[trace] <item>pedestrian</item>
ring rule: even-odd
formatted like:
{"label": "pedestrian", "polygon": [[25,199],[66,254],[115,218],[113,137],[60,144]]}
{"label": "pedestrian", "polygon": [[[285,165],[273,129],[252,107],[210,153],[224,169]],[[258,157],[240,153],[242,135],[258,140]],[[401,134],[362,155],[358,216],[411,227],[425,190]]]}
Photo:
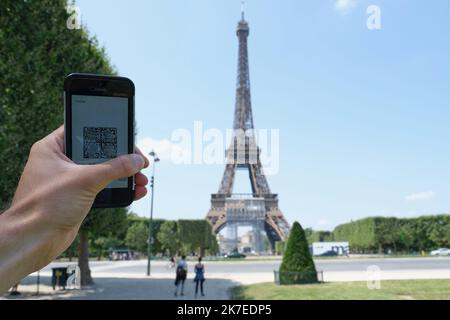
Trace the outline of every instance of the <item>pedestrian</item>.
{"label": "pedestrian", "polygon": [[187,270],[188,268],[185,255],[183,255],[181,259],[178,263],[176,270],[175,288],[175,292],[174,295],[177,296],[178,294],[178,289],[181,284],[181,290],[180,295],[183,296],[184,294],[184,285],[187,275]]}
{"label": "pedestrian", "polygon": [[196,298],[198,294],[198,288],[200,284],[200,286],[201,296],[205,296],[203,288],[203,285],[205,280],[204,273],[205,269],[203,264],[201,263],[202,259],[201,257],[198,258],[198,262],[195,266],[195,275],[194,282],[196,283],[195,290],[195,294]]}
{"label": "pedestrian", "polygon": [[171,269],[175,267],[175,258],[172,256],[170,259],[168,266],[169,269]]}

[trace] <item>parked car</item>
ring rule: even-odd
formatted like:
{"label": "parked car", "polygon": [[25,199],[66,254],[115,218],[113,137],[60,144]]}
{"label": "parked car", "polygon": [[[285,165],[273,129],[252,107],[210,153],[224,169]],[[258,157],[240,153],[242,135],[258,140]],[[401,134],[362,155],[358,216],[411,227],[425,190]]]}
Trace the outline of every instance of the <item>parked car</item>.
{"label": "parked car", "polygon": [[230,253],[225,255],[224,257],[227,258],[245,258],[246,256],[245,254],[234,252],[235,253]]}
{"label": "parked car", "polygon": [[431,251],[430,254],[430,255],[435,256],[449,256],[450,254],[450,249],[446,248],[439,248],[439,249]]}
{"label": "parked car", "polygon": [[327,251],[319,255],[320,256],[338,256],[338,253],[336,251],[330,250],[328,251]]}

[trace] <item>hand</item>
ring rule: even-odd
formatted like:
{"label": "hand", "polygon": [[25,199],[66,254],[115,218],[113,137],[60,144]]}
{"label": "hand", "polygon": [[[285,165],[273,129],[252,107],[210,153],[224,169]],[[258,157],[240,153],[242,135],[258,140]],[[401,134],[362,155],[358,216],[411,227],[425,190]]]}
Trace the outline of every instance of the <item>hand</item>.
{"label": "hand", "polygon": [[146,186],[148,179],[139,171],[150,164],[138,149],[136,154],[124,155],[103,163],[94,165],[77,165],[64,155],[64,129],[61,127],[33,145],[17,189],[10,209],[0,216],[0,293],[4,285],[11,285],[17,282],[24,276],[45,266],[64,251],[73,241],[97,194],[110,183],[117,179],[129,177],[135,175],[135,199],[140,199],[147,193]]}
{"label": "hand", "polygon": [[56,230],[72,230],[80,225],[90,209],[97,194],[114,180],[135,175],[136,185],[136,199],[142,198],[146,193],[145,186],[148,182],[147,178],[139,171],[149,165],[148,161],[141,153],[123,156],[111,160],[97,165],[77,165],[64,155],[64,129],[61,127],[41,140],[35,143],[31,149],[29,158],[22,175],[12,202],[12,208],[33,203],[37,210],[41,222]]}

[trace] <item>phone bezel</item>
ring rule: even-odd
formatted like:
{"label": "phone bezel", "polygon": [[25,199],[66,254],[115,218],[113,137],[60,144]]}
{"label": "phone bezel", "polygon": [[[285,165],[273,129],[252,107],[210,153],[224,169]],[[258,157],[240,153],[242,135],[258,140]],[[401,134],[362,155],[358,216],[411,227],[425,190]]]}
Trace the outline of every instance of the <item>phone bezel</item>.
{"label": "phone bezel", "polygon": [[[64,83],[64,107],[65,142],[65,155],[72,160],[72,95],[110,96],[111,97],[128,97],[128,154],[134,153],[134,108],[135,90],[134,83],[128,78],[114,76],[74,73],[67,76]],[[128,188],[110,188],[100,191],[93,204],[93,208],[102,208],[125,207],[130,205],[134,198],[134,177],[128,178]]]}

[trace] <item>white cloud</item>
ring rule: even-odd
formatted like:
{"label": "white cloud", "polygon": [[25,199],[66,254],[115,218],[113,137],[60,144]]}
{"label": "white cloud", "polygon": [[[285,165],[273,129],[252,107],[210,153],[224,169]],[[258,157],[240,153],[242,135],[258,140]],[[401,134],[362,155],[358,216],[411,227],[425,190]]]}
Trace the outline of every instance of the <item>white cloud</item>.
{"label": "white cloud", "polygon": [[154,151],[161,160],[171,160],[175,157],[179,155],[189,151],[183,149],[178,145],[166,139],[158,140],[150,137],[146,137],[141,139],[137,141],[137,147],[147,156],[149,152]]}
{"label": "white cloud", "polygon": [[335,2],[335,6],[336,10],[343,14],[347,13],[348,11],[357,5],[357,0],[336,0]]}
{"label": "white cloud", "polygon": [[421,192],[415,193],[405,196],[405,200],[408,201],[416,201],[429,200],[433,199],[436,195],[436,193],[432,191],[428,191],[424,192]]}

